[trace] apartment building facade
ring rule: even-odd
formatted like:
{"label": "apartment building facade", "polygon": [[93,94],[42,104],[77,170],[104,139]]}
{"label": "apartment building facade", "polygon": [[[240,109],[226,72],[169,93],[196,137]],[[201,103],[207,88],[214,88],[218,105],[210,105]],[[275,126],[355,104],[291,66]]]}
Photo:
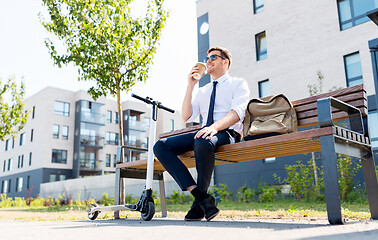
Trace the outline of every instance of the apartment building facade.
{"label": "apartment building facade", "polygon": [[[368,95],[369,121],[369,130],[375,152],[378,150],[378,117],[375,94],[374,78],[378,79],[377,72],[373,70],[378,68],[377,61],[373,61],[372,53],[378,49],[378,27],[367,17],[366,12],[378,8],[378,0],[320,0],[314,1],[292,0],[288,1],[280,0],[197,0],[198,61],[203,60],[206,56],[206,50],[211,46],[223,46],[230,50],[233,62],[230,71],[230,76],[241,77],[248,82],[251,94],[249,98],[254,98],[283,93],[292,100],[299,99],[310,96],[309,85],[319,86],[319,75],[325,77],[322,81],[322,91],[326,92],[332,89],[345,87],[363,83]],[[233,165],[215,166],[215,183],[227,183],[233,191],[245,184],[256,187],[258,183],[278,184],[273,177],[273,172],[283,177],[285,173],[284,168],[286,164],[295,164],[298,159],[305,162],[310,159],[311,154],[286,157],[249,162]],[[209,81],[209,77],[201,79],[203,85]],[[322,164],[319,158],[317,163]]]}
{"label": "apartment building facade", "polygon": [[[45,183],[98,175],[115,172],[116,156],[116,149],[119,144],[119,119],[116,101],[112,99],[103,97],[95,101],[84,91],[73,92],[56,88],[48,87],[27,99],[25,105],[30,114],[28,121],[24,129],[14,138],[8,137],[4,142],[0,142],[1,169],[0,173],[1,193],[6,193],[11,197],[24,197],[29,195],[34,197],[40,193],[40,184]],[[124,140],[126,145],[147,149],[148,143],[150,112],[150,107],[143,103],[132,101],[122,102]],[[164,111],[159,111],[159,119],[156,132],[157,136],[161,133],[185,127],[180,118],[179,113],[172,114]],[[134,161],[148,156],[144,151],[125,152],[125,161]]]}

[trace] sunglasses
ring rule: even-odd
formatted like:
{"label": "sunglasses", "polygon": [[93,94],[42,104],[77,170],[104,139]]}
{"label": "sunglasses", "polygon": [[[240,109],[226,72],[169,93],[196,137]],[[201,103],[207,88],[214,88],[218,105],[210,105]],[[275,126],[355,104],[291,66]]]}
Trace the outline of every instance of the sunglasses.
{"label": "sunglasses", "polygon": [[209,61],[214,61],[216,57],[219,57],[223,59],[224,60],[225,60],[227,59],[219,55],[215,54],[214,54],[210,56],[205,58],[204,61],[205,63],[208,62],[209,58],[211,60]]}

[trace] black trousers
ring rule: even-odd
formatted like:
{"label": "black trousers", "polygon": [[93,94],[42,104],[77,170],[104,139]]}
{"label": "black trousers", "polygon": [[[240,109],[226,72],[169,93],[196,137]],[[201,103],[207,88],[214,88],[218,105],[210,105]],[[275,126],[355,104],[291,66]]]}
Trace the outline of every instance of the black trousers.
{"label": "black trousers", "polygon": [[[154,144],[154,153],[164,167],[175,180],[184,192],[188,186],[197,185],[198,189],[203,192],[207,191],[210,184],[212,172],[213,172],[215,160],[214,153],[217,147],[222,145],[241,141],[240,140],[240,136],[237,132],[227,129],[219,132],[210,139],[212,140],[200,138],[194,139],[195,133],[189,133],[172,137],[161,139]],[[177,156],[186,152],[194,150],[196,163],[196,168],[198,175],[196,183],[186,167]]]}

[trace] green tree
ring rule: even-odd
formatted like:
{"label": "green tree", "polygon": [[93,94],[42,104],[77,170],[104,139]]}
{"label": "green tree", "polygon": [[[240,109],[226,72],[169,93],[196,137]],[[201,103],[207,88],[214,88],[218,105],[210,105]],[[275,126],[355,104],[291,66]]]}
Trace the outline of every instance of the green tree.
{"label": "green tree", "polygon": [[50,39],[46,39],[45,43],[55,64],[60,67],[64,64],[72,63],[78,67],[79,80],[92,80],[96,82],[96,86],[92,87],[88,90],[94,100],[101,96],[113,95],[117,98],[119,118],[120,144],[124,142],[122,123],[121,101],[120,97],[121,91],[129,91],[137,81],[147,81],[149,69],[152,63],[158,42],[168,14],[162,7],[164,0],[150,0],[144,17],[132,16],[130,4],[133,0],[42,0],[43,4],[47,9],[50,17],[46,20],[40,13],[42,24],[47,31],[55,35],[64,43],[65,51],[58,53],[57,47]]}
{"label": "green tree", "polygon": [[[323,93],[323,85],[324,77],[323,73],[319,70],[317,72],[317,76],[316,83],[308,85],[309,96],[314,96]],[[315,153],[313,152],[311,153],[312,157],[311,160],[312,162],[314,174],[315,185],[318,193],[319,193],[320,188],[319,184],[318,175],[316,164],[316,162]],[[333,87],[327,91],[329,92],[333,91],[341,88],[334,86]]]}
{"label": "green tree", "polygon": [[14,77],[10,77],[8,80],[3,83],[2,79],[0,79],[0,113],[1,117],[0,130],[0,141],[4,141],[6,136],[10,135],[13,136],[17,133],[22,130],[26,122],[27,122],[28,112],[24,110],[24,96],[25,92],[23,82],[18,87]]}
{"label": "green tree", "polygon": [[[78,67],[79,80],[91,80],[96,82],[96,86],[92,87],[88,90],[94,100],[101,96],[111,95],[117,98],[119,122],[119,144],[124,145],[121,104],[121,91],[129,92],[137,81],[146,81],[151,64],[168,14],[163,8],[163,0],[149,0],[147,9],[144,17],[133,16],[131,6],[132,0],[42,0],[43,4],[47,9],[50,18],[46,20],[40,13],[42,24],[47,31],[55,35],[64,43],[65,51],[58,53],[57,47],[50,39],[46,39],[45,43],[55,64],[60,67],[64,64],[72,63]],[[122,178],[121,187],[121,205],[125,199]]]}

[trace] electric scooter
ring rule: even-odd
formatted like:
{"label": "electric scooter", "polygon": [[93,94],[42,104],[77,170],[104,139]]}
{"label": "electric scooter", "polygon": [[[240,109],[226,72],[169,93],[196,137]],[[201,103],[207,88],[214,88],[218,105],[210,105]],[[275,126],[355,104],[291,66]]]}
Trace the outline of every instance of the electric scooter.
{"label": "electric scooter", "polygon": [[[95,220],[101,211],[124,211],[122,210],[141,211],[141,216],[144,221],[148,221],[152,219],[155,213],[154,201],[152,197],[153,173],[154,165],[154,161],[153,146],[155,141],[157,114],[159,108],[165,110],[174,114],[174,110],[171,109],[164,106],[159,102],[152,99],[148,97],[144,98],[134,94],[131,95],[131,96],[148,104],[152,105],[151,117],[150,122],[150,127],[148,149],[147,173],[146,176],[146,186],[139,199],[137,204],[116,205],[112,206],[108,206],[100,207],[97,203],[93,203],[88,211],[88,218],[91,220]],[[122,147],[117,147],[117,155],[122,153]]]}

